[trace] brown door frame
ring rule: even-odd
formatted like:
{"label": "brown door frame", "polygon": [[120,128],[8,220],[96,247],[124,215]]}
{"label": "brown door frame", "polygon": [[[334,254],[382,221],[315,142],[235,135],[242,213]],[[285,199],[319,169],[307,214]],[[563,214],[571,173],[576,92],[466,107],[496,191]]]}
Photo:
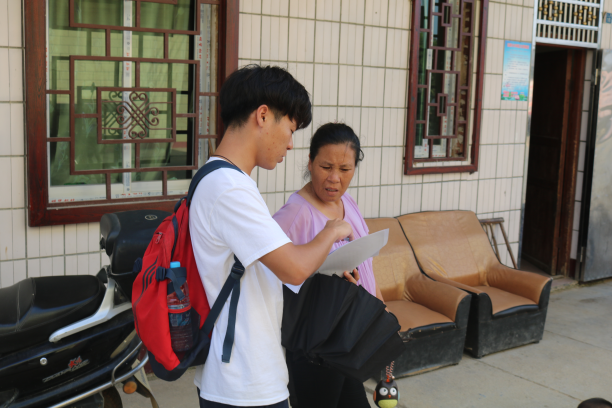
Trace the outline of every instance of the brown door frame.
{"label": "brown door frame", "polygon": [[576,184],[582,115],[583,109],[584,80],[585,74],[587,53],[587,49],[573,49],[573,61],[570,86],[571,90],[565,154],[565,170],[563,174],[560,194],[561,206],[558,247],[556,262],[556,271],[565,276],[573,276],[575,271],[575,261],[570,260],[574,216],[580,216],[574,213],[576,189]]}

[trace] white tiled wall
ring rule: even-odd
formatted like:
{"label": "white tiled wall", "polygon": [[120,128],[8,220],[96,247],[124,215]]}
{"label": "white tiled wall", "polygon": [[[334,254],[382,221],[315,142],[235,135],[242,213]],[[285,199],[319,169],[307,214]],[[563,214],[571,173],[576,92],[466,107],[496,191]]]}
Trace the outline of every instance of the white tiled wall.
{"label": "white tiled wall", "polygon": [[[360,137],[365,155],[348,191],[358,202],[364,217],[394,216],[417,211],[463,209],[475,211],[480,217],[504,217],[512,248],[516,258],[518,247],[527,119],[527,102],[502,102],[500,97],[501,87],[504,40],[532,41],[533,2],[519,0],[490,2],[479,171],[474,173],[416,176],[402,176],[406,118],[411,2],[406,0],[285,0],[290,6],[269,8],[266,0],[241,0],[240,66],[252,63],[284,66],[300,80],[311,94],[314,105],[313,123],[309,128],[297,133],[294,141],[295,149],[289,154],[285,163],[272,172],[261,170],[253,174],[272,213],[280,208],[289,195],[305,183],[302,175],[307,162],[309,139],[318,126],[330,121],[343,122],[351,126]],[[280,33],[289,32],[289,41],[277,44],[288,48],[268,51],[269,28],[263,28],[274,18],[280,20]],[[508,264],[512,263],[504,248],[501,259]],[[501,231],[497,231],[499,242],[503,242]]]}
{"label": "white tiled wall", "polygon": [[102,263],[108,261],[106,255],[99,251],[99,223],[33,228],[27,227],[27,221],[25,133],[24,108],[23,61],[24,56],[22,26],[22,0],[0,0],[0,192],[0,267],[0,287],[6,287],[27,277],[72,274],[96,274]]}
{"label": "white tiled wall", "polygon": [[[295,148],[275,171],[255,170],[253,175],[272,213],[281,207],[290,194],[304,185],[303,172],[307,162],[309,140],[314,129],[328,121],[342,121],[353,127],[362,140],[365,157],[349,189],[365,217],[394,216],[417,211],[461,209],[472,210],[482,217],[504,216],[515,257],[518,246],[527,114],[527,103],[500,102],[504,39],[531,41],[534,3],[530,0],[513,0],[490,3],[479,172],[473,173],[415,176],[404,176],[402,172],[406,119],[406,105],[411,11],[412,3],[407,0],[240,0],[239,52],[240,64],[257,63],[284,66],[300,80],[311,94],[314,104],[313,125],[295,134]],[[24,120],[22,13],[22,0],[0,0],[0,175],[0,228],[0,286],[4,287],[29,276],[94,273],[109,260],[98,250],[99,228],[97,223],[36,228],[27,227],[26,168]],[[509,263],[506,250],[502,249],[503,262]]]}

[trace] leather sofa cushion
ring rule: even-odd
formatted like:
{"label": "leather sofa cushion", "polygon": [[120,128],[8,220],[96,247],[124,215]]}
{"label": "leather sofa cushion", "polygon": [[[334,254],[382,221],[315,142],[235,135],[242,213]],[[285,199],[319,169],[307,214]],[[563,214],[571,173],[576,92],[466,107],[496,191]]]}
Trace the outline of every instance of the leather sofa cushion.
{"label": "leather sofa cushion", "polygon": [[397,318],[401,326],[401,331],[404,332],[421,327],[429,326],[437,324],[449,323],[454,324],[448,317],[413,302],[407,301],[388,301],[386,304],[388,308]]}
{"label": "leather sofa cushion", "polygon": [[373,258],[373,269],[376,280],[385,301],[400,300],[405,296],[405,282],[412,277],[422,275],[417,263],[412,249],[405,236],[397,219],[391,218],[379,218],[375,219],[365,219],[370,233],[378,232],[385,229],[389,229],[389,239],[387,245],[381,249],[379,255]]}
{"label": "leather sofa cushion", "polygon": [[531,300],[502,290],[500,289],[488,286],[476,286],[475,288],[488,294],[491,300],[492,306],[492,311],[493,315],[518,306],[531,305],[537,306],[537,304]]}

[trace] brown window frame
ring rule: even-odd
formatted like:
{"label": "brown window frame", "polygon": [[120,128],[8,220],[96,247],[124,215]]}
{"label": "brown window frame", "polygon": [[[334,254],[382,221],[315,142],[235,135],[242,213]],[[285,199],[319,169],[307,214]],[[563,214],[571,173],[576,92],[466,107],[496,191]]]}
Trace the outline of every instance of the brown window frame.
{"label": "brown window frame", "polygon": [[[469,86],[474,88],[474,114],[472,126],[471,162],[467,165],[445,166],[415,167],[415,163],[430,163],[455,161],[464,159],[446,157],[442,158],[432,158],[422,159],[414,157],[416,130],[417,96],[419,49],[419,33],[421,14],[421,0],[413,0],[410,53],[410,68],[408,90],[408,108],[406,132],[406,141],[404,161],[404,175],[435,174],[465,172],[474,172],[478,170],[479,145],[484,79],[488,13],[489,0],[481,0],[479,14],[474,6],[473,11],[473,16],[479,16],[478,29],[478,47],[476,81]],[[472,107],[468,108],[468,118],[469,118]],[[471,103],[471,95],[467,100]],[[466,134],[466,142],[470,136]]]}
{"label": "brown window frame", "polygon": [[[45,0],[26,0],[24,4],[25,36],[25,89],[26,105],[25,110],[27,127],[26,131],[27,143],[28,213],[29,226],[59,225],[76,223],[97,222],[104,213],[141,209],[154,209],[172,211],[178,197],[171,196],[121,199],[113,203],[103,202],[89,202],[49,204],[47,148],[46,101],[46,95],[55,91],[46,91],[46,47]],[[219,86],[238,66],[239,10],[239,0],[197,0],[197,6],[202,3],[219,4]],[[175,4],[177,0],[136,0],[138,5],[140,1],[146,1]],[[220,117],[218,117],[217,136],[212,136],[218,139],[223,133]],[[165,54],[167,58],[168,34],[165,35]],[[140,58],[126,58],[137,63]],[[109,46],[107,41],[107,55],[110,56]],[[221,110],[217,107],[217,116]]]}

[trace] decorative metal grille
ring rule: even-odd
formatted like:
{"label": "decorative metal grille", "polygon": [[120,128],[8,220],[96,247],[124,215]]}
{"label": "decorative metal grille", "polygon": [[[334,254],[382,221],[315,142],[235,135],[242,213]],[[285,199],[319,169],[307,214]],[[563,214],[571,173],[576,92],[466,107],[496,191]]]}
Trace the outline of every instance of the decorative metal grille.
{"label": "decorative metal grille", "polygon": [[540,43],[561,44],[593,48],[597,48],[599,43],[601,27],[602,7],[600,0],[588,0],[584,1],[566,0],[555,1],[549,0],[538,0],[536,14],[536,41]]}
{"label": "decorative metal grille", "polygon": [[414,121],[415,131],[415,161],[466,160],[466,140],[470,110],[469,105],[471,89],[474,22],[474,2],[470,0],[421,0],[421,15],[419,27],[415,27],[415,34],[419,36],[419,48],[417,81],[416,116]]}
{"label": "decorative metal grille", "polygon": [[[181,197],[185,192],[192,174],[205,160],[203,150],[209,146],[204,140],[217,138],[218,63],[219,15],[220,0],[101,0],[94,2],[79,0],[48,0],[48,10],[47,45],[47,91],[50,205],[63,208],[86,200],[89,204]],[[106,12],[97,14],[95,7]]]}

